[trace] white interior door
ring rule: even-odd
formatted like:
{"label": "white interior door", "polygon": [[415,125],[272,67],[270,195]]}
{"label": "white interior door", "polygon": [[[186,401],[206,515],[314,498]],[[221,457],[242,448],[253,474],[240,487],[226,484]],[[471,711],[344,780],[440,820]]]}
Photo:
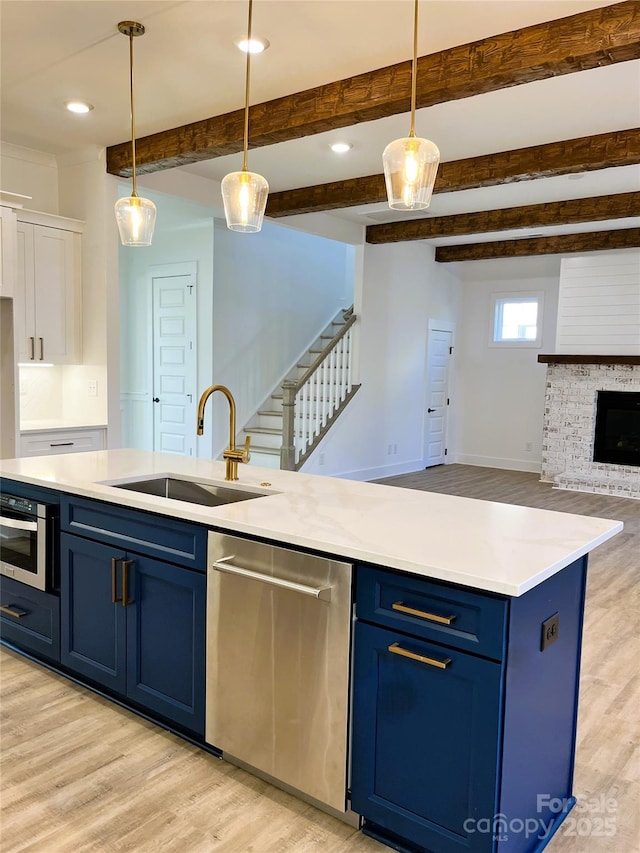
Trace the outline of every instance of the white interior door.
{"label": "white interior door", "polygon": [[428,467],[444,463],[447,452],[447,419],[449,407],[449,369],[452,340],[452,331],[433,328],[429,332],[427,360],[427,408],[425,418],[425,466]]}
{"label": "white interior door", "polygon": [[195,264],[172,265],[165,267],[155,267],[152,274],[153,314],[153,440],[154,450],[194,456],[196,428],[196,286]]}

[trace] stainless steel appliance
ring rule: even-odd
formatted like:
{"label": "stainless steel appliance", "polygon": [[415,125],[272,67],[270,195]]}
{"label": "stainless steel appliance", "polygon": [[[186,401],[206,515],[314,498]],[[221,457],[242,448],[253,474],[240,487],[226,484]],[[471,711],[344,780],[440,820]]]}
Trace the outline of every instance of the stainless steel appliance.
{"label": "stainless steel appliance", "polygon": [[336,813],[346,812],[352,565],[224,534],[209,532],[206,741],[222,750],[226,760],[248,767]]}
{"label": "stainless steel appliance", "polygon": [[51,590],[56,584],[55,571],[56,565],[54,520],[58,510],[56,506],[41,503],[3,492],[0,496],[0,573],[41,590]]}

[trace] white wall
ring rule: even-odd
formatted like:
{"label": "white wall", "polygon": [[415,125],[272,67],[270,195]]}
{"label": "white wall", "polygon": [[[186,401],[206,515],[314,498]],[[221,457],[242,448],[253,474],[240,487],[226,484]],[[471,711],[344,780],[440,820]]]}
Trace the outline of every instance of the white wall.
{"label": "white wall", "polygon": [[561,267],[556,348],[557,353],[633,355],[640,354],[640,249],[628,249],[617,251],[570,256],[562,259]]}
{"label": "white wall", "polygon": [[0,190],[32,197],[29,199],[17,199],[25,208],[53,214],[60,214],[58,195],[58,178],[57,161],[55,155],[2,142],[0,146]]}
{"label": "white wall", "polygon": [[[264,223],[260,233],[248,235],[229,231],[224,223],[216,219],[213,303],[213,359],[208,384],[221,383],[230,388],[237,402],[239,427],[246,423],[341,308],[349,307],[353,302],[353,249],[342,243],[306,234],[269,222]],[[225,407],[215,400],[213,417],[208,413],[206,424],[213,423],[213,454],[217,455],[224,447],[227,433]]]}
{"label": "white wall", "polygon": [[[120,277],[120,391],[123,409],[122,415],[123,445],[148,449],[153,448],[153,418],[150,381],[152,374],[152,324],[149,270],[151,266],[195,261],[197,268],[196,288],[198,343],[198,387],[206,387],[209,383],[212,343],[213,220],[209,207],[145,190],[145,196],[152,199],[159,209],[153,243],[150,247],[139,248],[119,247]],[[129,193],[129,188],[121,185],[120,194]]]}
{"label": "white wall", "polygon": [[[198,358],[198,393],[214,383],[228,386],[236,399],[238,429],[243,426],[340,308],[353,304],[351,248],[343,244],[311,236],[267,222],[259,234],[239,234],[228,231],[224,223],[213,219],[214,208],[146,189],[145,194],[159,207],[153,246],[142,249],[121,249],[121,291],[120,332],[122,340],[121,388],[126,409],[123,426],[125,445],[151,448],[153,441],[150,396],[151,319],[149,312],[148,268],[152,265],[191,261],[197,262]],[[204,435],[198,442],[198,456],[216,457],[228,443],[228,409],[218,394],[207,403]]]}
{"label": "white wall", "polygon": [[[456,462],[527,471],[539,471],[542,451],[542,427],[546,373],[546,365],[537,363],[538,353],[554,352],[560,259],[557,255],[540,257],[478,261],[455,265],[455,271],[463,280],[461,311],[454,358],[456,377]],[[492,294],[499,292],[544,291],[543,333],[541,347],[490,347],[492,335]]]}
{"label": "white wall", "polygon": [[[418,242],[412,243],[365,246],[362,289],[356,296],[355,311],[359,318],[360,378],[362,387],[304,468],[305,472],[341,476],[364,480],[417,470],[424,465],[425,377],[428,326],[430,318],[455,325],[459,305],[460,287],[457,278],[445,265],[435,264],[433,247]],[[388,454],[389,445],[396,446],[397,453]]]}

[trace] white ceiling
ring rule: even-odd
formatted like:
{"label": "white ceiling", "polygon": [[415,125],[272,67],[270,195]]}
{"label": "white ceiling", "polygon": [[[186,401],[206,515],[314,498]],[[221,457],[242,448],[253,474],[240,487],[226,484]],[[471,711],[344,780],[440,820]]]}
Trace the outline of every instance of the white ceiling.
{"label": "white ceiling", "polygon": [[[141,136],[240,108],[244,97],[244,57],[232,42],[246,31],[247,1],[243,0],[4,0],[0,3],[2,64],[1,140],[58,154],[90,144],[106,146],[129,140],[128,40],[116,31],[119,20],[139,20],[148,31],[134,42],[137,136]],[[444,161],[640,126],[640,60],[510,88],[421,110],[417,115],[416,132],[437,142]],[[252,103],[260,102],[411,58],[413,0],[254,0],[254,33],[268,37],[271,47],[252,61]],[[407,114],[250,151],[249,168],[263,174],[276,191],[381,172],[381,152],[389,140],[408,134]],[[424,54],[529,25],[607,5],[596,0],[420,0],[419,54]],[[640,167],[632,166],[579,176],[546,179],[435,196],[428,215],[440,215],[621,192],[640,190]],[[383,204],[337,211],[333,215],[365,225],[408,217],[387,210]],[[188,172],[217,180],[241,166],[240,154],[183,167]],[[74,116],[62,108],[71,97],[88,99],[96,108],[86,116]],[[639,225],[639,218],[588,224],[587,231]],[[354,144],[347,155],[333,155],[328,143],[339,138]],[[536,229],[535,233],[572,233],[583,228]],[[431,242],[472,242],[468,236]],[[485,235],[478,239],[499,239],[498,235]]]}

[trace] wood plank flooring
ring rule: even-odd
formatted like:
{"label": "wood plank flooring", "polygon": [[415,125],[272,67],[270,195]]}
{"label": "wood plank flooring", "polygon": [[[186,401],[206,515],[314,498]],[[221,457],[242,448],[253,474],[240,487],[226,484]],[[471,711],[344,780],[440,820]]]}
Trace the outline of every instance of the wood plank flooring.
{"label": "wood plank flooring", "polygon": [[[388,849],[301,801],[216,758],[7,649],[0,650],[1,795],[0,853],[245,853],[382,853]],[[551,853],[635,853],[640,850],[640,598],[640,501],[554,490],[538,482],[535,474],[450,465],[385,480],[389,484],[624,520],[625,530],[591,554],[588,586],[579,714],[575,790],[582,803],[547,848]]]}

